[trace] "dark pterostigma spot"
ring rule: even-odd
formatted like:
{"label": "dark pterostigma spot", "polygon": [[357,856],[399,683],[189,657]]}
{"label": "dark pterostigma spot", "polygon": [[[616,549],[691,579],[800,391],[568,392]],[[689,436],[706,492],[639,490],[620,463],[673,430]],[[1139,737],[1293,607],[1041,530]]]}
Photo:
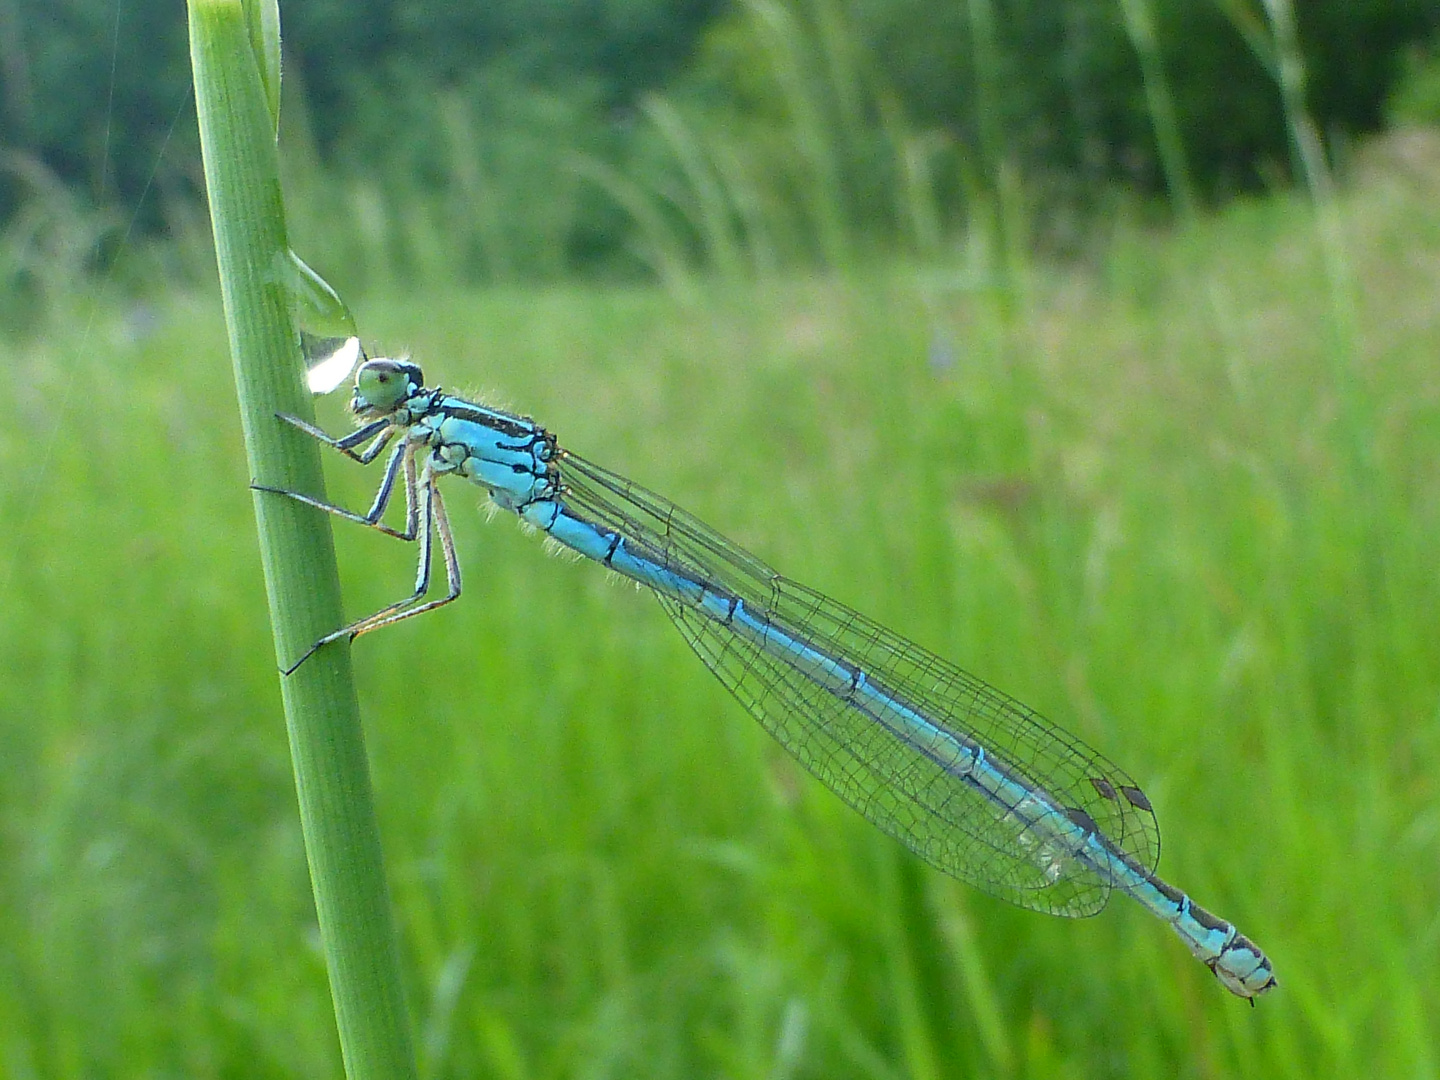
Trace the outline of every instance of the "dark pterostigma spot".
{"label": "dark pterostigma spot", "polygon": [[1145,811],[1152,811],[1152,806],[1147,796],[1138,787],[1130,786],[1121,786],[1120,791],[1133,806]]}

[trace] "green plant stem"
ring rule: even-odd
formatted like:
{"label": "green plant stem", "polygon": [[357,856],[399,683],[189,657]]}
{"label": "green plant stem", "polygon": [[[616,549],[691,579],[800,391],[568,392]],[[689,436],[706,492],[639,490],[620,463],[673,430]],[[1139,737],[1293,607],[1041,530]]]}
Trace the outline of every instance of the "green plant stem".
{"label": "green plant stem", "polygon": [[[256,15],[238,0],[189,0],[191,51],[206,180],[221,284],[249,466],[257,483],[318,493],[323,489],[317,444],[275,419],[277,410],[309,416],[284,268],[287,248],[275,142],[274,85],[268,98],[257,51],[270,43],[249,30]],[[346,1074],[353,1080],[408,1078],[416,1076],[348,647],[324,648],[281,683],[306,848]],[[330,526],[325,514],[273,494],[255,493],[257,523],[277,656],[288,664],[317,637],[341,624],[342,607]]]}
{"label": "green plant stem", "polygon": [[755,23],[757,34],[786,107],[797,152],[806,170],[805,200],[824,260],[830,269],[849,269],[853,264],[851,238],[846,219],[846,210],[834,136],[812,78],[805,40],[792,9],[774,0],[745,0],[744,6]]}
{"label": "green plant stem", "polygon": [[1162,57],[1153,13],[1147,0],[1120,0],[1127,34],[1139,60],[1148,111],[1173,207],[1186,227],[1193,225],[1197,209],[1197,200],[1181,137],[1177,111]]}

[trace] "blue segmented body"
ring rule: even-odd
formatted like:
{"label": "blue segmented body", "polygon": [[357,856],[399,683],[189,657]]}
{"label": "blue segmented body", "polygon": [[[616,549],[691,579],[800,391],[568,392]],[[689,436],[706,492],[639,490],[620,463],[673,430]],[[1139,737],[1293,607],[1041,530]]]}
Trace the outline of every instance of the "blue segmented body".
{"label": "blue segmented body", "polygon": [[[868,819],[941,870],[1021,906],[1068,917],[1095,914],[1118,889],[1166,921],[1229,991],[1252,1000],[1277,985],[1270,962],[1253,942],[1155,876],[1160,840],[1153,809],[1139,786],[1118,766],[1023,705],[837,602],[788,580],[677,506],[559,447],[553,436],[531,420],[424,387],[420,369],[407,361],[376,358],[360,366],[352,408],[367,425],[344,440],[334,440],[300,421],[291,421],[365,462],[398,435],[376,506],[364,518],[302,496],[294,496],[376,527],[400,468],[405,466],[411,525],[404,538],[422,541],[421,578],[414,597],[322,640],[365,632],[458,596],[459,576],[435,479],[452,472],[485,488],[493,500],[565,547],[649,588],[696,653],[738,699],[804,766]],[[446,555],[452,590],[445,600],[420,603],[428,579],[430,518],[433,514]],[[352,448],[372,437],[372,449],[357,455]],[[417,501],[427,520],[417,527]]]}

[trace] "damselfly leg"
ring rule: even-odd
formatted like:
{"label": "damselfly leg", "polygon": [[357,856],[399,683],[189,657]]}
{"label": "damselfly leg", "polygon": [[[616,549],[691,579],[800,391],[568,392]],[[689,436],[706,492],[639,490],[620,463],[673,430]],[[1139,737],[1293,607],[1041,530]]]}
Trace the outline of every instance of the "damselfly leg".
{"label": "damselfly leg", "polygon": [[[280,495],[409,542],[420,541],[415,590],[411,595],[318,639],[297,661],[281,672],[288,677],[320,647],[342,638],[353,639],[361,634],[443,606],[458,598],[462,588],[459,562],[443,499],[435,484],[436,477],[427,466],[417,474],[414,445],[406,440],[394,449],[386,464],[384,477],[370,509],[363,514],[293,491],[252,483],[252,489]],[[362,438],[335,439],[312,424],[281,413],[278,417],[365,465],[374,460],[394,435],[394,427],[382,424],[368,425],[357,432]],[[439,540],[447,576],[447,595],[427,601],[432,561],[432,532]],[[390,527],[381,520],[402,474],[406,503],[406,525],[403,531]],[[374,442],[358,453],[353,448],[373,436]]]}
{"label": "damselfly leg", "polygon": [[[435,485],[435,476],[426,470],[422,477],[420,493],[423,527],[419,535],[420,550],[415,589],[412,595],[321,639],[315,648],[349,634],[351,638],[435,609],[452,602],[460,596],[462,588],[460,567],[453,536],[441,494]],[[434,534],[439,540],[447,578],[447,593],[443,597],[422,602],[429,589],[432,522]]]}
{"label": "damselfly leg", "polygon": [[[363,426],[343,437],[335,438],[316,425],[288,413],[276,413],[277,418],[288,423],[321,442],[334,448],[362,464],[370,464],[395,434],[397,428],[387,419],[377,420]],[[363,451],[353,449],[373,437],[375,441]]]}

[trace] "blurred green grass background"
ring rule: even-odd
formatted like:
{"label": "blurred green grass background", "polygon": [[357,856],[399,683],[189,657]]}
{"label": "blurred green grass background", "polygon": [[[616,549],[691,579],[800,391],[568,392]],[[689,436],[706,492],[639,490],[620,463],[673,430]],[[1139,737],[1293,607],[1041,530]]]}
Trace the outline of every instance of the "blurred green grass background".
{"label": "blurred green grass background", "polygon": [[[1030,703],[1128,768],[1155,801],[1165,837],[1162,874],[1260,942],[1282,984],[1253,1011],[1226,994],[1168,931],[1122,898],[1099,918],[1072,923],[1014,909],[933,873],[871,828],[791,764],[688,652],[653,601],[590,567],[551,556],[506,520],[484,525],[478,492],[451,490],[467,580],[461,604],[357,643],[357,670],[424,1077],[1425,1076],[1440,1072],[1440,642],[1434,630],[1440,560],[1440,146],[1432,133],[1392,135],[1359,162],[1337,208],[1344,227],[1342,298],[1306,198],[1276,194],[1163,235],[1116,218],[1085,266],[1013,265],[1003,287],[965,258],[683,291],[593,286],[367,295],[358,312],[368,339],[413,353],[433,382],[535,415],[569,446],[675,499],[788,574],[846,601]],[[0,431],[0,656],[0,1074],[7,1076],[334,1076],[340,1067],[304,865],[218,303],[173,295],[141,305],[77,303],[42,340],[0,342],[11,395]],[[414,552],[378,536],[338,529],[349,606],[360,615],[407,591]],[[333,496],[363,507],[377,477],[342,461],[329,463]],[[321,419],[343,430],[339,401]]]}

